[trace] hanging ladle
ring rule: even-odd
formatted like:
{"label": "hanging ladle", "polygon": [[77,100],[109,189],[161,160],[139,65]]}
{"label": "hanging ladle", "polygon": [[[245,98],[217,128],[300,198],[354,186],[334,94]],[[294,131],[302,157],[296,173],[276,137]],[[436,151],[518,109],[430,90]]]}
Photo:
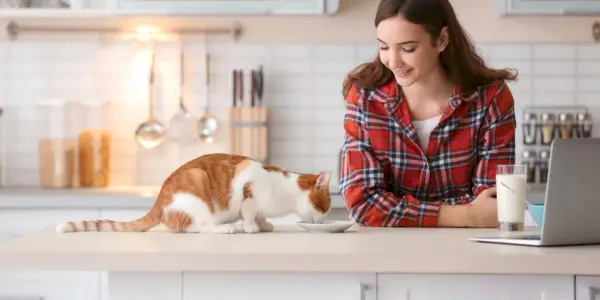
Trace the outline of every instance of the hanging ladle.
{"label": "hanging ladle", "polygon": [[160,145],[164,141],[166,129],[162,123],[155,119],[153,109],[154,95],[153,91],[155,76],[155,47],[153,42],[152,47],[151,62],[149,74],[149,119],[140,125],[137,129],[135,134],[136,142],[145,148],[150,149]]}
{"label": "hanging ladle", "polygon": [[205,57],[205,70],[206,74],[205,83],[205,98],[204,96],[206,102],[204,107],[204,111],[203,115],[199,118],[197,124],[198,130],[198,134],[201,140],[210,143],[214,142],[214,135],[218,129],[218,123],[215,117],[208,113],[209,94],[208,90],[209,86],[209,81],[210,71],[209,73],[210,55],[207,48],[206,50]]}
{"label": "hanging ladle", "polygon": [[184,47],[182,41],[180,51],[180,85],[179,110],[171,119],[168,128],[168,135],[171,140],[183,144],[197,142],[197,138],[195,128],[195,124],[196,120],[195,116],[192,116],[184,102],[184,77],[185,73],[184,54]]}

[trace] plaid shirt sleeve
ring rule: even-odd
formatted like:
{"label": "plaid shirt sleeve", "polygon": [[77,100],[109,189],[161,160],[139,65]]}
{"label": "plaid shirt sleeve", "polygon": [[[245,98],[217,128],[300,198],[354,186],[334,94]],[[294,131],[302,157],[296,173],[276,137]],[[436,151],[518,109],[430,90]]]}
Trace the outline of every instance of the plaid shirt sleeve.
{"label": "plaid shirt sleeve", "polygon": [[385,190],[385,183],[383,169],[375,155],[371,145],[366,125],[365,96],[355,88],[351,88],[347,101],[347,106],[344,122],[345,138],[343,148],[340,182],[341,192],[352,217],[357,224],[365,226],[386,227],[436,227],[441,204],[464,204],[473,201],[477,195],[487,188],[495,185],[495,167],[499,164],[509,164],[514,163],[514,132],[516,126],[513,107],[513,99],[508,88],[503,85],[498,89],[492,89],[492,100],[488,108],[488,112],[479,137],[478,161],[475,165],[473,179],[473,193],[450,199],[435,199],[428,201],[422,201],[408,194],[397,197]]}

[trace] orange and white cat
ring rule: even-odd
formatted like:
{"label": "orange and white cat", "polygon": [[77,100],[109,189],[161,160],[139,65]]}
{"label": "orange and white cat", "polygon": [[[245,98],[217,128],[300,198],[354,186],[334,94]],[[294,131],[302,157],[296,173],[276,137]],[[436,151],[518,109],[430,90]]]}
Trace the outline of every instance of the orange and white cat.
{"label": "orange and white cat", "polygon": [[308,174],[287,171],[275,166],[266,165],[243,156],[220,153],[202,155],[177,168],[164,182],[153,206],[146,215],[134,221],[126,222],[107,220],[90,220],[66,222],[57,227],[58,232],[92,231],[112,231],[139,232],[166,229],[175,232],[204,233],[232,233],[236,231],[233,223],[241,220],[242,232],[251,233],[273,230],[273,225],[266,220],[271,217],[281,217],[295,212],[304,222],[321,223],[330,210],[331,200],[329,191],[330,173]]}

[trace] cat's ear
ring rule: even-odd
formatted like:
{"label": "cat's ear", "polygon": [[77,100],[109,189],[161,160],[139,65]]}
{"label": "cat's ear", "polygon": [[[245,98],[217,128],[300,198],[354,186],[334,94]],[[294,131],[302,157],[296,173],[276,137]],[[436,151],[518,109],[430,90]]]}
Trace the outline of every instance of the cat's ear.
{"label": "cat's ear", "polygon": [[319,187],[328,187],[330,183],[331,173],[329,172],[321,172],[318,177],[316,182],[316,186]]}

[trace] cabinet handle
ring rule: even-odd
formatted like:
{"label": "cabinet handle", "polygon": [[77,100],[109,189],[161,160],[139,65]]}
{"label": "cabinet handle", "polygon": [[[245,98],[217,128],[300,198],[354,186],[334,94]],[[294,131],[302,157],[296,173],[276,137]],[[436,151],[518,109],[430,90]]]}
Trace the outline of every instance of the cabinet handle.
{"label": "cabinet handle", "polygon": [[596,299],[596,295],[598,295],[600,291],[598,288],[592,287],[588,287],[588,291],[589,297],[590,300],[594,300]]}

